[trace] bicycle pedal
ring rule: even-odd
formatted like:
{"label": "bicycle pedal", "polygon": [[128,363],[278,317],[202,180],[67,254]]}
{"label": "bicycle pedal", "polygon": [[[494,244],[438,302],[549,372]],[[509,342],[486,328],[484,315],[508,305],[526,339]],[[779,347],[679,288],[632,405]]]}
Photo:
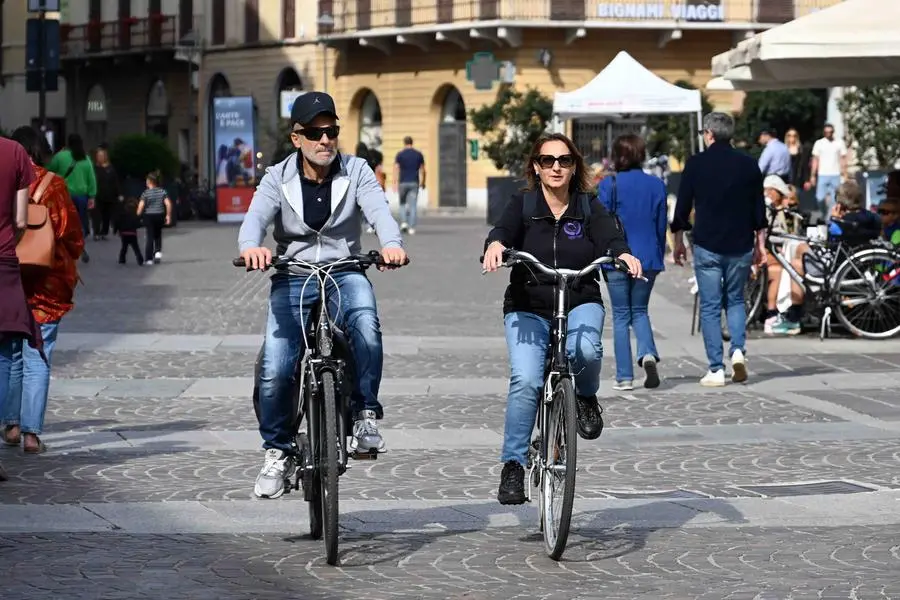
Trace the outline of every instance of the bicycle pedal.
{"label": "bicycle pedal", "polygon": [[355,451],[350,453],[349,457],[354,460],[378,460],[378,454],[377,450],[373,449],[372,450],[361,452]]}

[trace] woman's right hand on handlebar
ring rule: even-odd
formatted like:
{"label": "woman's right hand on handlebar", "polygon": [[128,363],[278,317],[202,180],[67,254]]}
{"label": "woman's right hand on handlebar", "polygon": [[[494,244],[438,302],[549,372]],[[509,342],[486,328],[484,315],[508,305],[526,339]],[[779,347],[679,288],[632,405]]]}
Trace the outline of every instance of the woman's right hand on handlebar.
{"label": "woman's right hand on handlebar", "polygon": [[245,260],[247,270],[263,270],[272,265],[272,254],[270,249],[263,247],[259,247],[257,248],[251,248],[241,252],[241,257]]}
{"label": "woman's right hand on handlebar", "polygon": [[503,263],[503,253],[506,249],[500,241],[494,241],[489,245],[484,254],[483,263],[483,270],[486,272],[493,272],[498,270]]}

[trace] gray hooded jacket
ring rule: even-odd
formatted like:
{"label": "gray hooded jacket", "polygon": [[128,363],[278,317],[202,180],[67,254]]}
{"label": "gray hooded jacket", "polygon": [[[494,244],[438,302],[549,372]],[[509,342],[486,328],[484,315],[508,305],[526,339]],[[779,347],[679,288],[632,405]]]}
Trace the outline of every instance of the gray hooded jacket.
{"label": "gray hooded jacket", "polygon": [[268,225],[274,223],[274,238],[277,244],[276,254],[316,264],[332,262],[361,252],[362,216],[375,228],[382,247],[403,247],[399,226],[392,216],[385,194],[366,160],[353,156],[339,155],[342,172],[332,180],[331,195],[331,216],[319,233],[304,223],[302,189],[297,163],[297,153],[293,153],[278,164],[268,167],[254,194],[250,206],[240,229],[238,241],[240,252],[262,246]]}

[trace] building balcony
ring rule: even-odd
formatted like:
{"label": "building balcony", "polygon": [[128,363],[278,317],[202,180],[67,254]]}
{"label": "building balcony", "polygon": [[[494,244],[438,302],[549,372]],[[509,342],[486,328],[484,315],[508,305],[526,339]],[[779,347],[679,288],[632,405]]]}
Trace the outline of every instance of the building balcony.
{"label": "building balcony", "polygon": [[482,26],[507,27],[545,27],[683,29],[764,29],[833,5],[842,0],[334,0],[320,3],[320,11],[324,13],[330,3],[335,25],[322,33],[329,38],[377,36],[403,32],[453,31]]}
{"label": "building balcony", "polygon": [[187,23],[181,23],[181,19],[174,15],[154,14],[144,18],[131,17],[113,21],[94,21],[80,25],[62,24],[60,28],[60,56],[62,60],[84,59],[92,57],[147,53],[156,50],[174,50],[179,41],[190,29]]}

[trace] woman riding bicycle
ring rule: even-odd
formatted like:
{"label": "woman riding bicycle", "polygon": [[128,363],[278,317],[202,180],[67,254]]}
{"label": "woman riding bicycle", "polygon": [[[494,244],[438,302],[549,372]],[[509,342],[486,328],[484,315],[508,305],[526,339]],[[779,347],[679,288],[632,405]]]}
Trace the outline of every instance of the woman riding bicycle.
{"label": "woman riding bicycle", "polygon": [[[561,134],[544,134],[537,140],[527,160],[526,177],[528,185],[524,193],[514,195],[486,240],[483,267],[485,271],[494,272],[503,264],[503,250],[513,248],[533,254],[537,259],[556,268],[581,269],[597,258],[610,254],[624,260],[633,276],[641,275],[641,262],[633,256],[615,220],[591,194],[591,184],[582,156],[569,138]],[[524,469],[542,387],[554,297],[554,284],[532,272],[526,264],[513,266],[504,299],[504,321],[511,371],[501,460],[504,464],[498,495],[500,504],[520,504],[525,502]],[[601,336],[605,315],[598,278],[586,278],[573,286],[569,296],[567,353],[572,363],[578,402],[578,430],[581,437],[591,440],[600,436],[603,425],[597,400],[602,354]]]}

